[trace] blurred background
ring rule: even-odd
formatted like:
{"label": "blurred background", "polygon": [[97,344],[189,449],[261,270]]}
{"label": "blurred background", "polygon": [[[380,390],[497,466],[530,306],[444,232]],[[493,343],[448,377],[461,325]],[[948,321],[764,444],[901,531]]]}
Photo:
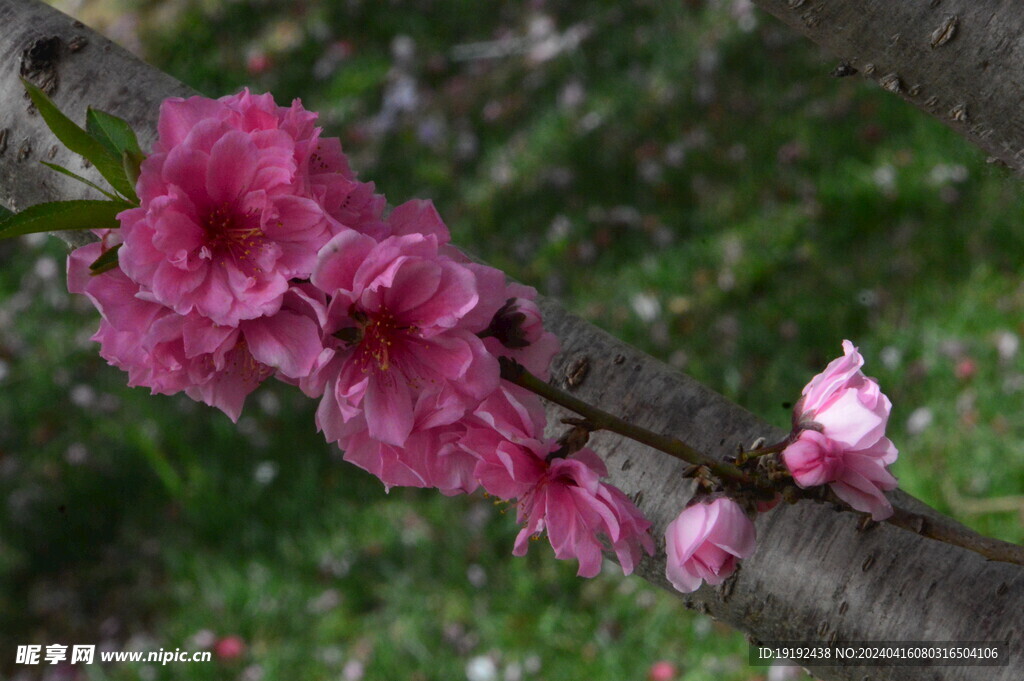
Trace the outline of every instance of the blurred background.
{"label": "blurred background", "polygon": [[[743,0],[479,3],[462,0],[147,1],[65,0],[53,3],[205,94],[218,97],[248,86],[319,111],[328,134],[340,136],[355,168],[395,202],[432,197],[461,246],[780,426],[804,383],[851,338],[895,404],[889,434],[902,452],[895,470],[903,488],[988,535],[1024,541],[1024,366],[1020,350],[1024,290],[1020,279],[1024,207],[1018,181],[938,123],[862,79],[829,77],[837,62]],[[66,294],[62,244],[42,237],[0,245],[0,676],[15,679],[297,679],[754,681],[769,672],[747,666],[744,638],[609,565],[600,579],[581,580],[541,542],[523,560],[511,557],[515,521],[480,495],[449,499],[428,491],[396,489],[387,496],[377,481],[348,464],[313,431],[313,404],[286,386],[268,384],[252,396],[237,428],[222,413],[179,397],[150,396],[100,359],[89,339],[99,320],[87,301]],[[87,643],[118,650],[212,650],[211,663],[35,668],[13,665],[16,644]]]}

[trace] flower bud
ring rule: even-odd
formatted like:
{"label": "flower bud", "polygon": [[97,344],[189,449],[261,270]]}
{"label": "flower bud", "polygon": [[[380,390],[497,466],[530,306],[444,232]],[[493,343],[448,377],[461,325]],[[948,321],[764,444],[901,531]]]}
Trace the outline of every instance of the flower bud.
{"label": "flower bud", "polygon": [[685,508],[666,530],[666,576],[676,589],[685,593],[697,590],[703,580],[712,585],[719,585],[735,571],[737,560],[749,557],[755,549],[755,529],[752,522],[735,501],[724,497],[708,503],[699,503]]}

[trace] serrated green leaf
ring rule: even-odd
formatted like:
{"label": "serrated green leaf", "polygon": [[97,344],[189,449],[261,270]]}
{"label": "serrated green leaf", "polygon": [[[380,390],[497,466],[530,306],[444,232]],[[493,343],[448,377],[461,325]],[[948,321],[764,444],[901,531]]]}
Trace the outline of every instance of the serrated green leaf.
{"label": "serrated green leaf", "polygon": [[42,90],[23,78],[22,82],[33,103],[39,111],[47,125],[55,135],[66,147],[90,161],[113,188],[137,206],[138,200],[133,187],[126,178],[119,154],[115,156],[104,144],[97,140],[63,114]]}
{"label": "serrated green leaf", "polygon": [[91,275],[98,275],[118,267],[118,251],[123,244],[118,244],[103,252],[89,267]]}
{"label": "serrated green leaf", "polygon": [[119,224],[115,216],[127,207],[122,201],[77,200],[38,204],[0,221],[0,239],[41,232],[71,230],[119,228]]}
{"label": "serrated green leaf", "polygon": [[71,177],[84,184],[100,192],[106,196],[112,201],[116,201],[124,203],[125,207],[130,207],[130,205],[122,199],[107,191],[85,178],[61,166],[43,161],[39,162],[52,170]]}
{"label": "serrated green leaf", "polygon": [[111,114],[90,107],[87,109],[86,130],[92,137],[106,146],[113,155],[120,158],[125,151],[134,154],[142,154],[134,131],[125,120]]}

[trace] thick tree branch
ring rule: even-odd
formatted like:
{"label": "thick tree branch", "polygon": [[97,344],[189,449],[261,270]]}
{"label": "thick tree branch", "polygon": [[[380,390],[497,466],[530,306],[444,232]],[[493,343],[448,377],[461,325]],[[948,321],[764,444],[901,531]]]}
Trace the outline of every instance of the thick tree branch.
{"label": "thick tree branch", "polygon": [[[996,668],[948,667],[817,668],[814,673],[822,679],[989,679],[1010,681],[1024,674],[1024,568],[986,561],[977,554],[885,524],[859,531],[857,516],[805,501],[780,508],[758,518],[759,551],[721,588],[705,588],[682,599],[687,606],[724,620],[759,640],[815,641],[983,640],[1012,642],[1010,665]],[[48,7],[30,0],[0,0],[0,131],[0,202],[14,209],[49,200],[83,197],[82,188],[36,163],[43,158],[80,170],[81,162],[62,150],[22,97],[18,74],[28,58],[36,80],[50,78],[56,103],[80,121],[88,104],[108,110],[137,125],[144,147],[152,142],[158,102],[168,96],[190,94],[185,87]],[[573,394],[642,427],[674,437],[719,459],[762,436],[773,442],[785,435],[716,393],[573,316],[549,299],[542,303],[548,326],[562,339],[564,351],[556,360],[552,376]],[[606,459],[614,483],[636,498],[659,536],[691,495],[691,484],[682,477],[683,462],[611,433],[598,432],[589,443]],[[961,85],[968,118],[955,124],[978,140],[1014,150],[1024,149],[1021,130],[1008,108],[988,109],[982,103],[1003,91],[1016,116],[1021,79],[986,80],[998,55],[981,72],[963,71],[953,85]],[[829,3],[795,0],[760,3],[792,14],[791,6],[815,13],[818,30],[822,32],[837,6],[850,8],[848,21],[834,32],[873,45],[898,31],[862,7],[906,6],[907,21],[928,9],[928,2]],[[669,590],[662,556],[644,560],[638,571],[647,580]],[[1018,23],[1009,18],[993,30],[1007,41],[999,55],[1015,55]],[[863,68],[868,54],[878,69],[897,68],[870,52],[854,50],[853,44],[839,51]],[[891,496],[896,505],[935,517],[939,514],[900,492]],[[919,40],[931,30],[922,25],[904,31],[897,45]],[[966,11],[961,19],[964,42],[982,30]],[[959,100],[935,88],[936,111],[952,108]],[[916,70],[899,66],[907,97],[918,76]],[[553,404],[548,410],[552,423],[569,414]],[[877,29],[871,40],[857,37],[872,23]],[[939,56],[956,42],[934,48]],[[1010,14],[1013,4],[999,3]]]}
{"label": "thick tree branch", "polygon": [[1024,44],[1019,38],[1024,34],[1024,15],[1020,3],[1002,0],[860,0],[841,2],[825,0],[753,0],[754,3],[821,45],[869,79],[935,117],[1014,170],[1024,170]]}

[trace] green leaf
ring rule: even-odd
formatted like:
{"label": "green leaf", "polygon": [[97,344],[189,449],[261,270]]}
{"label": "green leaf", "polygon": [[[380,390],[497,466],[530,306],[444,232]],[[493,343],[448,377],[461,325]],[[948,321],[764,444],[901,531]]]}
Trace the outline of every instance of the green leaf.
{"label": "green leaf", "polygon": [[89,267],[91,275],[97,275],[115,268],[118,266],[118,251],[123,244],[118,244],[113,247],[103,252]]}
{"label": "green leaf", "polygon": [[146,159],[143,154],[125,150],[121,156],[123,169],[128,180],[133,186],[137,184],[138,178],[140,174],[141,162]]}
{"label": "green leaf", "polygon": [[86,130],[92,137],[106,146],[111,153],[119,159],[125,151],[135,154],[142,154],[134,131],[125,120],[113,115],[90,107],[87,109]]}
{"label": "green leaf", "polygon": [[125,204],[125,208],[130,207],[130,205],[122,199],[107,191],[85,178],[61,166],[43,161],[39,162],[53,170],[71,177],[95,189],[105,195],[112,201],[117,201]]}
{"label": "green leaf", "polygon": [[119,153],[116,157],[107,147],[64,115],[42,90],[23,78],[22,82],[33,103],[39,111],[47,125],[55,135],[66,147],[90,161],[113,188],[127,198],[134,204],[138,205],[138,199],[133,188],[126,178]]}
{"label": "green leaf", "polygon": [[0,239],[41,232],[72,230],[118,228],[117,214],[125,209],[125,205],[122,201],[77,200],[38,204],[0,221]]}

